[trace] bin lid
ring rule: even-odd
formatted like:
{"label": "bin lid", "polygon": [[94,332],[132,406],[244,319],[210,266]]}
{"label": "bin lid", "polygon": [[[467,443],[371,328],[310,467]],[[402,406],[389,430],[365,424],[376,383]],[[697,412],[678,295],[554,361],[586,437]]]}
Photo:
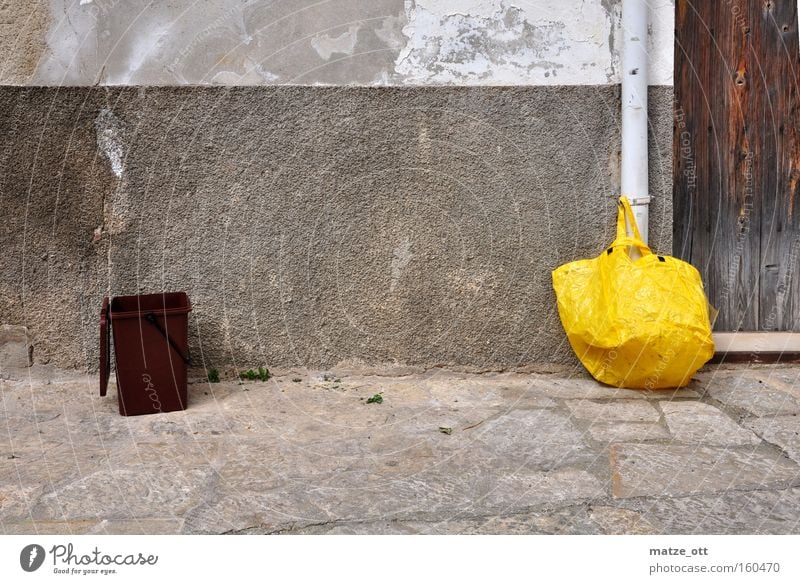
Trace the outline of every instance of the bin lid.
{"label": "bin lid", "polygon": [[109,312],[109,298],[104,296],[100,318],[100,395],[105,396],[107,392],[107,387],[110,374],[110,349],[109,345],[110,341],[109,329],[110,325]]}

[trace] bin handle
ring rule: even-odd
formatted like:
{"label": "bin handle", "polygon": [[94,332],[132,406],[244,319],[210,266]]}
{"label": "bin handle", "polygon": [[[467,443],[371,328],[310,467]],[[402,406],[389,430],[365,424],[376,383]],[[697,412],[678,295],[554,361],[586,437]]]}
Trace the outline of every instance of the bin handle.
{"label": "bin handle", "polygon": [[154,313],[150,312],[145,315],[145,319],[154,326],[167,341],[170,345],[186,364],[190,366],[192,365],[191,357],[188,351],[188,349],[185,355],[174,341],[159,324]]}

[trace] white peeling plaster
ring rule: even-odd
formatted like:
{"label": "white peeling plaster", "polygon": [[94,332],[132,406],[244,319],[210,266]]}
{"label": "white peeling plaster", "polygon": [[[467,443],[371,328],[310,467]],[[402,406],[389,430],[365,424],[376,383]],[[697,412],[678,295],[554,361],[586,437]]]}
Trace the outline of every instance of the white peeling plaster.
{"label": "white peeling plaster", "polygon": [[274,84],[279,80],[279,76],[271,72],[264,69],[262,65],[246,58],[243,65],[245,72],[243,73],[232,71],[220,71],[212,77],[211,83],[217,85],[245,85],[252,86],[257,85]]}
{"label": "white peeling plaster", "polygon": [[402,13],[397,16],[387,16],[382,22],[381,27],[374,29],[374,33],[388,48],[400,50],[405,45],[406,39],[402,33],[402,30],[406,23],[406,15]]}
{"label": "white peeling plaster", "polygon": [[95,83],[98,68],[96,19],[92,13],[94,7],[76,3],[72,0],[50,0],[51,21],[45,40],[47,47],[40,60],[34,80],[35,85],[89,85]]}
{"label": "white peeling plaster", "polygon": [[352,55],[357,42],[357,35],[360,25],[351,25],[347,31],[336,37],[332,37],[326,34],[320,34],[311,39],[311,45],[324,60],[329,60],[333,54],[337,53],[347,55]]}
{"label": "white peeling plaster", "polygon": [[[32,83],[45,85],[188,84],[260,85],[286,83],[300,76],[306,83],[333,82],[325,66],[318,69],[323,79],[317,79],[303,49],[326,61],[357,59],[365,66],[356,69],[343,67],[335,84],[365,83],[375,85],[557,85],[618,84],[622,0],[381,0],[382,18],[366,18],[368,10],[357,0],[339,0],[348,10],[341,27],[330,35],[331,16],[328,3],[311,3],[297,18],[284,20],[280,5],[254,0],[234,4],[226,0],[177,0],[169,3],[74,0],[45,0],[50,2],[51,22],[46,38],[47,47]],[[653,85],[672,85],[673,58],[674,0],[646,0],[650,7],[651,32],[647,45],[651,53],[649,82]],[[375,72],[372,81],[352,77],[366,70]]]}
{"label": "white peeling plaster", "polygon": [[649,69],[649,84],[673,86],[674,64],[674,56],[675,0],[650,0],[650,22],[648,39]]}
{"label": "white peeling plaster", "polygon": [[168,42],[169,38],[168,32],[172,25],[172,22],[152,25],[147,35],[134,36],[128,48],[127,56],[127,64],[122,75],[109,74],[107,81],[108,85],[127,85],[132,84],[137,72],[147,63],[153,55],[157,55],[161,49],[164,42]]}
{"label": "white peeling plaster", "polygon": [[[611,0],[572,0],[556,3],[546,0],[418,0],[406,2],[408,23],[402,32],[408,39],[396,62],[396,71],[404,81],[419,84],[513,85],[600,84],[619,83],[619,41],[622,37],[620,1]],[[651,84],[671,85],[674,17],[674,0],[651,1]]]}
{"label": "white peeling plaster", "polygon": [[124,170],[124,150],[123,133],[121,123],[111,110],[107,108],[103,108],[100,112],[95,120],[96,138],[99,149],[109,161],[112,171],[118,179],[122,177]]}

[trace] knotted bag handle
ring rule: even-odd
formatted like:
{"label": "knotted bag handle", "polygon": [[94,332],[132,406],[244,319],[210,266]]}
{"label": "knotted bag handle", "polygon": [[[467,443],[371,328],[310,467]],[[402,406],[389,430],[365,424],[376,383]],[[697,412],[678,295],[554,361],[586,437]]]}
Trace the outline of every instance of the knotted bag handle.
{"label": "knotted bag handle", "polygon": [[154,326],[158,331],[167,341],[173,349],[189,367],[193,364],[188,349],[185,354],[177,344],[161,326],[153,312],[150,312],[145,315],[145,320]]}
{"label": "knotted bag handle", "polygon": [[[640,252],[642,256],[651,255],[653,253],[649,246],[642,240],[630,202],[626,196],[622,195],[619,199],[618,206],[617,235],[612,247],[624,246],[629,247],[636,247]],[[626,220],[630,225],[632,236],[627,235]]]}

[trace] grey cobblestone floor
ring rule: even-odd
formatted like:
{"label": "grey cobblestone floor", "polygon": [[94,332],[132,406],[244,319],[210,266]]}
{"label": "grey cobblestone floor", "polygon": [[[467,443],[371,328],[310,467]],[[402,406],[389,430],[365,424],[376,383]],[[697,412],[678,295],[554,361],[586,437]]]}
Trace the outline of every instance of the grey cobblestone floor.
{"label": "grey cobblestone floor", "polygon": [[[659,392],[615,390],[586,378],[552,374],[464,374],[439,370],[391,377],[343,371],[328,374],[291,371],[265,382],[211,384],[197,380],[189,386],[190,408],[185,412],[125,418],[118,415],[113,383],[107,398],[99,398],[95,376],[37,368],[5,372],[0,381],[0,530],[4,534],[128,533],[552,533],[587,534],[654,533],[800,533],[800,367],[706,368],[686,390]],[[381,391],[384,403],[367,404],[365,399]]]}

